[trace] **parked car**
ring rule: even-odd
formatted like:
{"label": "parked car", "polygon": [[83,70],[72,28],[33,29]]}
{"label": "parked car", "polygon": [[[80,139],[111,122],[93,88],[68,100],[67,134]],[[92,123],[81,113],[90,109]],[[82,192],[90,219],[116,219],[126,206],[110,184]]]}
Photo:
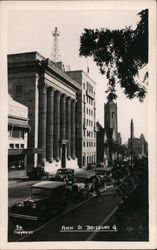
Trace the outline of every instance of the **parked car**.
{"label": "parked car", "polygon": [[88,164],[87,168],[85,169],[88,170],[95,170],[96,166],[97,165],[92,164]]}
{"label": "parked car", "polygon": [[79,199],[83,200],[86,199],[94,194],[95,190],[96,192],[95,184],[98,180],[98,179],[94,171],[92,172],[91,170],[90,172],[86,171],[81,171],[74,175],[74,182],[72,186],[72,198],[75,199]]}
{"label": "parked car", "polygon": [[18,220],[20,219],[30,221],[43,221],[50,218],[58,212],[60,212],[64,210],[66,206],[67,202],[67,195],[66,184],[62,182],[50,181],[43,181],[35,184],[31,186],[30,198],[27,199],[12,206],[10,214],[9,214],[11,218]]}
{"label": "parked car", "polygon": [[55,176],[55,180],[58,181],[64,181],[68,183],[71,182],[73,182],[74,173],[74,169],[68,168],[61,168],[59,169],[58,169],[56,174]]}
{"label": "parked car", "polygon": [[43,177],[46,176],[48,179],[49,175],[46,171],[45,173],[44,167],[35,167],[31,170],[33,171],[29,171],[28,174],[27,174],[30,180],[39,180]]}

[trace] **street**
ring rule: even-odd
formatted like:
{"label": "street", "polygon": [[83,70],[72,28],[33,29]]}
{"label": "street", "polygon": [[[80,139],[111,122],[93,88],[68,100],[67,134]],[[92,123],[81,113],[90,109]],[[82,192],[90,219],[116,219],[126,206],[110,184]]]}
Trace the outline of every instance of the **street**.
{"label": "street", "polygon": [[[95,229],[91,226],[99,226],[104,220],[116,207],[116,201],[113,197],[112,192],[112,187],[106,190],[101,190],[101,196],[98,198],[96,197],[82,202],[78,201],[71,201],[67,208],[65,212],[61,214],[42,225],[31,225],[27,223],[27,225],[20,225],[24,231],[32,231],[32,234],[28,236],[15,234],[14,230],[17,228],[17,224],[9,220],[8,233],[8,241],[70,241],[83,241],[88,240],[88,238],[94,231],[90,229]],[[26,181],[28,182],[23,182],[12,185],[9,189],[9,207],[16,202],[24,199],[29,196],[29,192],[30,186],[36,181]],[[79,226],[79,231],[77,230]]]}

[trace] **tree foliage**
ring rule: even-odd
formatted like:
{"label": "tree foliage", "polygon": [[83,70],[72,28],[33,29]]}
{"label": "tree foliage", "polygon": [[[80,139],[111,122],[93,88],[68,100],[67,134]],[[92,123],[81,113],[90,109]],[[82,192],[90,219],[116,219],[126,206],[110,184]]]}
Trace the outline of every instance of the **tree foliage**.
{"label": "tree foliage", "polygon": [[148,76],[148,72],[144,75],[144,80],[141,82],[139,78],[139,70],[143,68],[148,62],[148,10],[146,9],[137,14],[140,16],[140,20],[135,30],[130,27],[126,27],[120,30],[111,30],[103,28],[99,30],[88,29],[84,29],[84,32],[80,38],[80,55],[85,57],[89,56],[93,56],[93,58],[99,68],[101,73],[106,75],[107,80],[108,78],[108,87],[106,91],[108,95],[108,100],[112,100],[117,98],[116,91],[116,84],[119,82],[125,93],[128,98],[132,98],[136,97],[142,102],[146,94],[146,80]]}

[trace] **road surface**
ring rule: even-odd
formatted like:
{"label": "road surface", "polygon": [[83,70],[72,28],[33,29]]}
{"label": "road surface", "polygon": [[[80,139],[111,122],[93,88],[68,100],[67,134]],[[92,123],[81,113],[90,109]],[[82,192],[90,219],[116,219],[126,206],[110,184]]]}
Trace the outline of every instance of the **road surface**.
{"label": "road surface", "polygon": [[[9,241],[24,241],[28,242],[33,241],[81,241],[92,240],[92,234],[95,233],[95,229],[104,222],[114,210],[117,206],[115,199],[114,199],[111,191],[107,193],[103,192],[99,198],[93,198],[84,202],[75,205],[67,211],[53,219],[44,225],[36,229],[30,227],[28,228],[23,228],[23,230],[32,230],[32,234],[26,237],[17,237],[17,234],[13,239],[13,233],[11,237],[11,229],[13,232],[13,228],[9,227],[10,235]],[[113,225],[109,225],[111,230]],[[15,225],[14,228],[15,230]],[[104,232],[107,233],[109,232]]]}

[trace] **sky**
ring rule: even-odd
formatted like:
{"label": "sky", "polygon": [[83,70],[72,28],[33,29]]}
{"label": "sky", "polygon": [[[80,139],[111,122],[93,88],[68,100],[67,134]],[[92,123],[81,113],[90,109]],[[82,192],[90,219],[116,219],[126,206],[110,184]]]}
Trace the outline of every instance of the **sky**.
{"label": "sky", "polygon": [[[83,70],[87,73],[87,59],[79,56],[80,37],[83,32],[84,28],[98,29],[102,28],[115,29],[121,29],[131,25],[133,29],[135,28],[140,19],[137,13],[141,11],[141,9],[133,10],[123,10],[111,9],[113,10],[99,9],[95,10],[89,9],[66,10],[62,9],[53,10],[51,7],[50,10],[12,10],[8,12],[8,43],[7,48],[8,54],[32,51],[37,51],[45,57],[50,57],[53,45],[53,38],[52,33],[57,26],[60,33],[58,41],[60,58],[64,62],[65,68],[69,65],[71,70]],[[148,102],[147,97],[142,104],[136,99],[130,100],[124,95],[122,90],[118,86],[117,90],[118,98],[116,101],[118,106],[118,130],[121,134],[123,143],[126,143],[130,135],[130,122],[132,118],[134,122],[134,129],[135,137],[139,137],[142,132],[147,140],[147,117],[148,113],[147,110]],[[92,58],[88,58],[89,76],[97,83],[96,94],[96,120],[100,122],[104,126],[104,104],[107,101],[105,91],[107,87],[107,81],[104,75],[101,75],[97,67]]]}

